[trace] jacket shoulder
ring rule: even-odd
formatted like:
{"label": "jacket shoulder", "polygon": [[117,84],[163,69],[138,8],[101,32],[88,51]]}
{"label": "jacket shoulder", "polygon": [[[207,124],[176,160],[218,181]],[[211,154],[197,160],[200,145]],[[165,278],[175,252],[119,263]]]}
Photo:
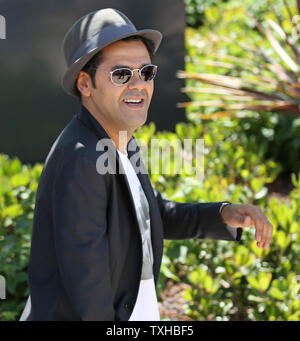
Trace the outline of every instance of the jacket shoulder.
{"label": "jacket shoulder", "polygon": [[70,162],[75,159],[84,157],[92,161],[96,161],[97,157],[99,157],[99,153],[97,152],[96,147],[98,140],[97,136],[93,132],[92,130],[87,127],[78,119],[77,115],[75,115],[66,127],[62,131],[56,139],[53,144],[46,158],[45,163],[45,167],[50,163],[54,162],[62,164]]}

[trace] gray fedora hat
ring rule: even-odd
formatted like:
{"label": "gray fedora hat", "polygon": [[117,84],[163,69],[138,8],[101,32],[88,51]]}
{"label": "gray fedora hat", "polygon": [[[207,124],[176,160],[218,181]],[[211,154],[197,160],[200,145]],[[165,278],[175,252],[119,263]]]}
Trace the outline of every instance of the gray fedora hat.
{"label": "gray fedora hat", "polygon": [[77,76],[80,71],[95,54],[108,45],[124,38],[136,35],[140,36],[152,41],[155,48],[154,53],[158,48],[162,39],[162,35],[159,31],[150,29],[137,30],[133,24],[122,12],[110,8],[106,8],[87,14],[76,21],[66,34],[63,40],[63,50],[68,68],[63,77],[62,82],[63,89],[69,94],[73,96],[77,96],[76,85]]}

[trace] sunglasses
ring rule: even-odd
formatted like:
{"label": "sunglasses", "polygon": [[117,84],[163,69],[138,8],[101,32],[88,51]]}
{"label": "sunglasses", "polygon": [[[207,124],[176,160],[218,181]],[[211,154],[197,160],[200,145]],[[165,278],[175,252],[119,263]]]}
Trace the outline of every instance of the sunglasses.
{"label": "sunglasses", "polygon": [[124,85],[130,81],[133,76],[134,71],[138,71],[140,79],[144,81],[150,81],[154,79],[157,73],[157,66],[152,64],[149,64],[144,66],[141,68],[135,69],[125,68],[125,67],[114,69],[116,70],[110,71],[102,70],[102,71],[110,73],[110,77],[113,84],[117,86],[121,86]]}

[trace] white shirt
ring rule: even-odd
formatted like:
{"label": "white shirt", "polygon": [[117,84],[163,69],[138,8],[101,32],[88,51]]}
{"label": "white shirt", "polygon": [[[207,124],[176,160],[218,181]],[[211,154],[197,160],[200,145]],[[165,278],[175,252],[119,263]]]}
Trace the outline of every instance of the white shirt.
{"label": "white shirt", "polygon": [[158,304],[155,288],[153,273],[153,255],[151,241],[150,219],[148,202],[136,173],[131,163],[126,154],[122,153],[118,149],[118,153],[124,169],[133,199],[141,233],[143,250],[143,263],[142,272],[138,295],[137,300],[131,315],[129,321],[159,321],[160,319]]}

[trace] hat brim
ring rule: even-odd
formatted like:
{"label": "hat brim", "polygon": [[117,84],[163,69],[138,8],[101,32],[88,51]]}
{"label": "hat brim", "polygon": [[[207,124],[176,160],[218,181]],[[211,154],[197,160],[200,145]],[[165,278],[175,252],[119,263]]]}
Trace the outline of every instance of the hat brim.
{"label": "hat brim", "polygon": [[69,94],[73,96],[78,98],[78,93],[76,83],[77,77],[79,73],[92,57],[105,47],[115,42],[131,36],[140,36],[152,41],[154,45],[154,52],[156,52],[160,44],[162,39],[162,35],[159,31],[148,29],[146,30],[140,30],[129,34],[125,34],[120,36],[116,39],[110,41],[106,44],[96,48],[86,54],[74,62],[65,73],[62,79],[62,86],[65,91]]}

